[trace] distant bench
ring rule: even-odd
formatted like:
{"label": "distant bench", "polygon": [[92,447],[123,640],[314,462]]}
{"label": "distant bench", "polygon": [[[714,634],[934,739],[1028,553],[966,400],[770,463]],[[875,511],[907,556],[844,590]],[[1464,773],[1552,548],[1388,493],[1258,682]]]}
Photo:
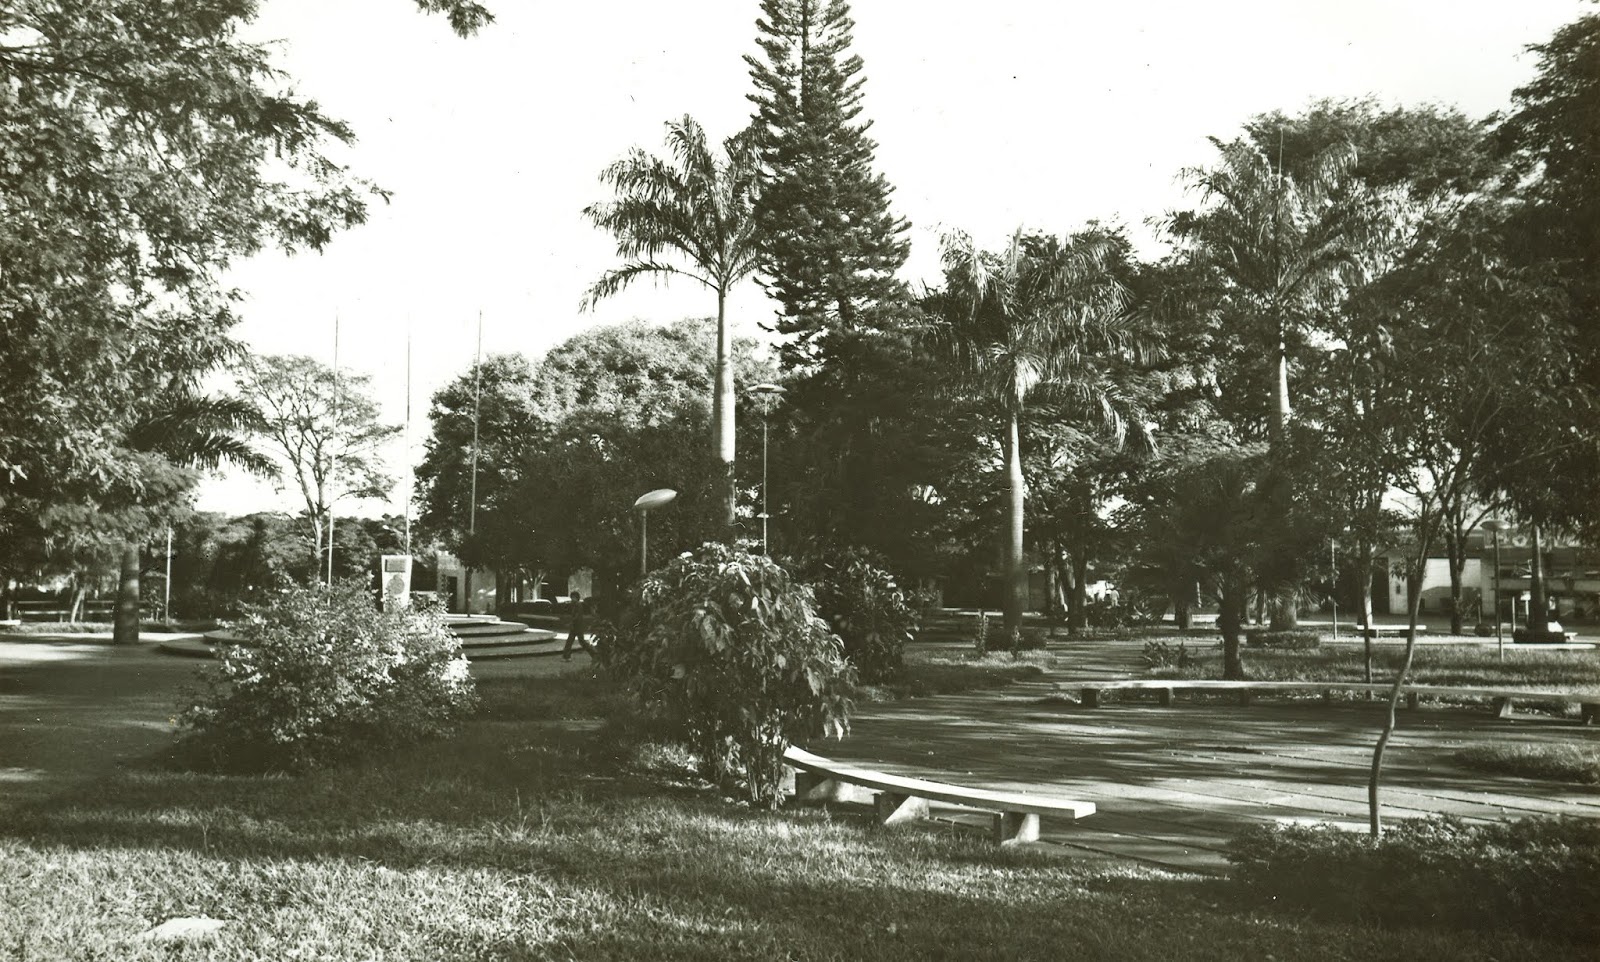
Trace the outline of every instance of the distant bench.
{"label": "distant bench", "polygon": [[[1210,692],[1235,693],[1241,705],[1248,705],[1257,694],[1288,693],[1320,693],[1325,701],[1330,700],[1333,692],[1374,693],[1388,696],[1393,686],[1388,683],[1191,680],[1162,679],[1127,679],[1086,682],[1073,686],[1080,688],[1080,703],[1087,708],[1099,708],[1104,691],[1154,691],[1160,705],[1171,706],[1175,692],[1206,693]],[[1590,694],[1463,686],[1407,685],[1403,690],[1408,708],[1417,708],[1422,697],[1489,699],[1497,718],[1511,718],[1513,702],[1554,702],[1579,705],[1582,724],[1593,724],[1600,713],[1600,694]]]}
{"label": "distant bench", "polygon": [[791,746],[783,757],[795,774],[796,797],[803,801],[841,800],[847,797],[846,785],[853,785],[875,792],[874,805],[879,824],[891,824],[927,816],[929,801],[962,806],[993,814],[992,840],[1001,845],[1038,840],[1041,814],[1075,819],[1093,814],[1097,807],[1091,802],[963,787],[933,781],[878,772],[828,759]]}

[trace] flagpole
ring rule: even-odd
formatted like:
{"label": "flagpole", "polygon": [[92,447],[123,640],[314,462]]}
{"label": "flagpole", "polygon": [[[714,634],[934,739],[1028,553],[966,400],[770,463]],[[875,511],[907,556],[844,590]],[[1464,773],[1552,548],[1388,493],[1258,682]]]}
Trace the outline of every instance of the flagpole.
{"label": "flagpole", "polygon": [[[333,490],[337,463],[336,454],[332,454],[329,467],[328,486],[328,520],[327,535],[328,539],[327,582],[330,588],[334,581],[334,527],[335,523]],[[333,417],[336,431],[339,415],[339,387],[340,383],[339,364],[340,319],[336,311],[334,331],[333,370]]]}
{"label": "flagpole", "polygon": [[410,448],[412,385],[412,331],[410,314],[407,318],[405,422],[404,433],[404,447],[408,476],[405,498],[404,533],[404,553],[409,560],[411,556],[411,527],[412,495],[415,481],[413,461]]}
{"label": "flagpole", "polygon": [[[471,482],[469,508],[469,537],[475,535],[479,445],[479,417],[481,394],[482,309],[478,313],[477,340],[474,364],[474,398],[472,424],[473,428],[473,436],[471,452]],[[465,607],[468,614],[472,614],[472,570],[470,566],[465,569],[466,593]]]}

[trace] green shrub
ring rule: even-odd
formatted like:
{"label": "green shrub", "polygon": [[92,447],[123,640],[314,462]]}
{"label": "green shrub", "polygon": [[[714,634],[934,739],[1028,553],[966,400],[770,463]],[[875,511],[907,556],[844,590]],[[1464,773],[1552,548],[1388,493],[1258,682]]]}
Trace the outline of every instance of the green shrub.
{"label": "green shrub", "polygon": [[391,748],[447,733],[476,704],[474,687],[458,640],[446,629],[441,612],[434,608],[381,612],[372,593],[357,581],[332,586],[289,587],[230,627],[244,641],[222,646],[218,663],[206,673],[207,691],[181,714],[184,742],[203,766],[229,770],[302,770],[372,750]]}
{"label": "green shrub", "polygon": [[1146,666],[1153,669],[1168,668],[1188,668],[1194,662],[1185,644],[1181,642],[1175,646],[1163,641],[1149,641],[1143,645],[1142,656]]}
{"label": "green shrub", "polygon": [[892,575],[874,563],[864,551],[852,550],[836,561],[820,561],[806,567],[804,574],[812,586],[820,613],[842,641],[845,653],[864,683],[875,684],[894,677],[902,668],[904,647],[918,625],[918,616]]}
{"label": "green shrub", "polygon": [[726,787],[741,790],[753,804],[775,806],[781,799],[782,755],[792,740],[845,732],[855,678],[840,641],[816,613],[812,592],[769,558],[708,543],[651,574],[641,586],[633,604],[598,640],[605,668],[639,694],[696,751],[706,775]]}
{"label": "green shrub", "polygon": [[1286,630],[1253,630],[1246,634],[1245,642],[1247,647],[1259,649],[1302,650],[1314,649],[1320,647],[1320,635],[1315,629],[1288,629]]}
{"label": "green shrub", "polygon": [[1527,819],[1522,821],[1469,825],[1455,819],[1424,819],[1396,822],[1381,839],[1324,827],[1266,827],[1236,838],[1229,859],[1236,864],[1235,879],[1247,894],[1289,912],[1351,922],[1477,929],[1513,929],[1529,934],[1593,943],[1600,938],[1600,915],[1592,910],[1593,893],[1600,882],[1600,824],[1590,820]]}

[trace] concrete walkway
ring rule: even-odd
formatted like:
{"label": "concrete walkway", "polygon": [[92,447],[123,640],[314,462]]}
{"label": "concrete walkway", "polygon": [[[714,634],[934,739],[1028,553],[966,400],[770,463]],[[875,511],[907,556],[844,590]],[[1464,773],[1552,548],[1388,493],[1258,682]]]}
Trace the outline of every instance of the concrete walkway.
{"label": "concrete walkway", "polygon": [[[1226,867],[1225,850],[1229,838],[1252,825],[1294,821],[1324,821],[1364,829],[1367,823],[1367,777],[1384,705],[1355,700],[1331,704],[1268,697],[1244,708],[1227,699],[1159,707],[1152,701],[1123,701],[1098,709],[1082,709],[1063,693],[1075,693],[1074,679],[1141,675],[1140,642],[1054,642],[1050,648],[1074,667],[998,691],[859,706],[848,738],[807,746],[824,755],[884,770],[987,788],[1058,795],[1095,802],[1097,814],[1075,821],[1044,820],[1042,839],[1084,855],[1137,859],[1180,870],[1217,871]],[[1471,744],[1580,744],[1600,749],[1600,731],[1568,721],[1529,716],[1500,721],[1485,709],[1424,708],[1403,713],[1386,757],[1382,799],[1386,819],[1442,814],[1475,820],[1554,814],[1600,817],[1600,789],[1480,774],[1454,763],[1453,754]]]}

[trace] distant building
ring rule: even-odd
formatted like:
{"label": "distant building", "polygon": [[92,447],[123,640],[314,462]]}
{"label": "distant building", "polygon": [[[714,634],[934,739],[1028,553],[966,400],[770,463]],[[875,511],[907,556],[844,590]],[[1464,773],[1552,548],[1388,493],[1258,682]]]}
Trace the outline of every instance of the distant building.
{"label": "distant building", "polygon": [[[1502,533],[1498,582],[1495,573],[1493,540],[1478,532],[1470,536],[1462,579],[1462,608],[1467,619],[1493,620],[1497,602],[1502,620],[1510,620],[1514,604],[1517,623],[1525,621],[1531,596],[1531,541],[1525,532],[1509,531]],[[1557,620],[1580,620],[1600,616],[1600,549],[1542,536],[1545,588]],[[1441,555],[1427,559],[1421,590],[1421,612],[1427,615],[1450,612],[1450,584],[1448,560]],[[1385,564],[1388,574],[1376,573],[1372,584],[1375,613],[1404,614],[1410,601],[1403,576]]]}

